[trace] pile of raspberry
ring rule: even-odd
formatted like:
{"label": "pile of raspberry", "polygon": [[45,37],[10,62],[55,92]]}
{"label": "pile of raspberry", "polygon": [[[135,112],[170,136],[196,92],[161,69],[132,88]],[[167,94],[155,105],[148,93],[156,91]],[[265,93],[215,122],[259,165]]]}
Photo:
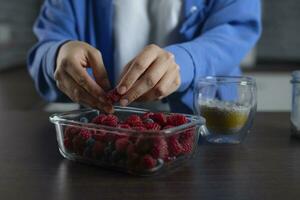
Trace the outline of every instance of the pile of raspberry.
{"label": "pile of raspberry", "polygon": [[[108,164],[124,167],[135,170],[150,170],[167,163],[178,158],[192,153],[195,141],[195,126],[186,130],[166,135],[158,131],[165,129],[170,129],[183,124],[188,123],[188,119],[183,115],[178,114],[166,115],[162,113],[155,113],[149,112],[142,115],[133,115],[129,116],[123,121],[116,116],[111,114],[101,114],[93,118],[90,122],[95,124],[118,128],[115,131],[103,129],[89,129],[82,127],[66,126],[64,130],[64,146],[68,153],[74,153],[85,158],[102,161]],[[137,130],[135,131],[127,131],[129,130]]]}

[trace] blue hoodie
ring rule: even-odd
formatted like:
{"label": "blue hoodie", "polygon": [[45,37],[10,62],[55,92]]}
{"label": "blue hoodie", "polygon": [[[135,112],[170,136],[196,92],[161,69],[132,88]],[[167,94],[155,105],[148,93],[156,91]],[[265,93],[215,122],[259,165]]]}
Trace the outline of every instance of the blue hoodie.
{"label": "blue hoodie", "polygon": [[[261,33],[261,7],[260,0],[184,0],[184,19],[179,31],[182,39],[181,43],[171,45],[164,48],[175,55],[175,60],[180,67],[181,79],[182,82],[178,90],[167,98],[173,112],[178,112],[191,113],[193,106],[193,83],[199,77],[210,75],[240,75],[239,65],[241,61],[247,53],[254,45],[258,39]],[[55,63],[58,49],[65,42],[71,40],[85,41],[101,51],[106,69],[111,82],[115,84],[113,56],[114,47],[113,43],[112,18],[114,10],[113,9],[112,0],[46,0],[42,8],[34,26],[34,32],[38,38],[38,42],[31,50],[28,57],[28,68],[38,91],[43,98],[48,101],[56,101],[60,102],[69,100],[56,86],[54,78]]]}

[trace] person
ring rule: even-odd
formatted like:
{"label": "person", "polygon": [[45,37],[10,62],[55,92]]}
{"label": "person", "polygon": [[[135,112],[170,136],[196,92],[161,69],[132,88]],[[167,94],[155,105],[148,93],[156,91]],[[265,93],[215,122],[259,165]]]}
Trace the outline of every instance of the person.
{"label": "person", "polygon": [[38,91],[43,98],[48,101],[67,101],[72,100],[79,103],[104,110],[109,113],[114,111],[106,96],[107,91],[115,86],[122,97],[120,101],[121,106],[126,106],[135,101],[146,101],[164,100],[168,102],[172,111],[178,112],[191,113],[193,106],[193,84],[200,76],[215,75],[241,75],[239,64],[246,54],[255,44],[261,33],[261,4],[259,0],[135,0],[92,0],[88,1],[78,0],[45,0],[34,26],[34,32],[39,40],[30,51],[28,58],[28,68]]}

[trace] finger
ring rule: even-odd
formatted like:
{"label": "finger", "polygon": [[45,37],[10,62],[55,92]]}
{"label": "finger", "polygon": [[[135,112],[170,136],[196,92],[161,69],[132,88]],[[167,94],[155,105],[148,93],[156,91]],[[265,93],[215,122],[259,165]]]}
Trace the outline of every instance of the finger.
{"label": "finger", "polygon": [[129,104],[141,96],[146,93],[156,85],[168,70],[168,66],[171,62],[171,57],[170,59],[168,55],[167,57],[159,57],[148,69],[144,74],[122,98],[119,103],[123,106],[125,106]]}
{"label": "finger", "polygon": [[106,91],[110,89],[110,84],[106,70],[104,66],[103,60],[100,51],[90,46],[89,46],[87,54],[88,65],[92,68],[94,77],[95,77],[95,81]]}
{"label": "finger", "polygon": [[78,63],[72,62],[68,62],[63,64],[66,65],[63,67],[64,71],[68,73],[77,84],[82,87],[91,95],[96,98],[103,99],[105,99],[105,93],[101,87],[90,77],[85,68],[84,68]]}
{"label": "finger", "polygon": [[58,81],[58,85],[61,90],[75,102],[76,102],[106,111],[107,112],[111,112],[112,110],[112,106],[105,101],[104,99],[98,99],[92,96],[84,89],[79,85],[78,85],[76,81],[72,79],[72,78],[69,74],[65,73],[61,73],[60,78],[61,76],[61,81]]}
{"label": "finger", "polygon": [[119,83],[120,81],[124,75],[128,72],[129,68],[132,64],[134,60],[133,58],[129,63],[126,64],[122,72],[121,73],[119,79]]}
{"label": "finger", "polygon": [[105,103],[99,103],[99,101],[95,98],[93,97],[83,89],[79,87],[76,87],[73,92],[73,96],[77,101],[79,103],[83,105],[88,105],[88,106],[93,108],[97,108],[106,112],[111,113],[113,112],[113,109],[111,105],[106,105],[105,107]]}
{"label": "finger", "polygon": [[175,91],[179,86],[180,82],[179,73],[178,71],[173,69],[169,69],[161,79],[156,85],[155,87],[145,94],[138,99],[138,101],[149,101],[158,100],[163,98],[169,95]]}
{"label": "finger", "polygon": [[149,45],[135,58],[129,69],[125,75],[122,78],[120,82],[117,87],[118,93],[122,95],[126,93],[140,77],[142,75],[158,56],[158,48],[153,45]]}

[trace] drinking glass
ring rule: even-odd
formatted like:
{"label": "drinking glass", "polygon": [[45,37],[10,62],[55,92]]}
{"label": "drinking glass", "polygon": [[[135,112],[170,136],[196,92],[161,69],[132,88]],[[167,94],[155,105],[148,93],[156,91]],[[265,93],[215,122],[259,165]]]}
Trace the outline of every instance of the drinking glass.
{"label": "drinking glass", "polygon": [[299,137],[300,137],[300,71],[294,71],[292,74],[292,78],[291,82],[292,86],[292,100],[291,117],[291,130],[293,135]]}
{"label": "drinking glass", "polygon": [[195,82],[194,93],[194,112],[199,115],[203,116],[206,120],[206,125],[208,130],[207,134],[203,136],[209,143],[219,143],[238,144],[245,138],[251,127],[256,112],[257,102],[257,94],[256,83],[254,79],[250,77],[220,76],[210,76],[206,77],[200,78]]}

